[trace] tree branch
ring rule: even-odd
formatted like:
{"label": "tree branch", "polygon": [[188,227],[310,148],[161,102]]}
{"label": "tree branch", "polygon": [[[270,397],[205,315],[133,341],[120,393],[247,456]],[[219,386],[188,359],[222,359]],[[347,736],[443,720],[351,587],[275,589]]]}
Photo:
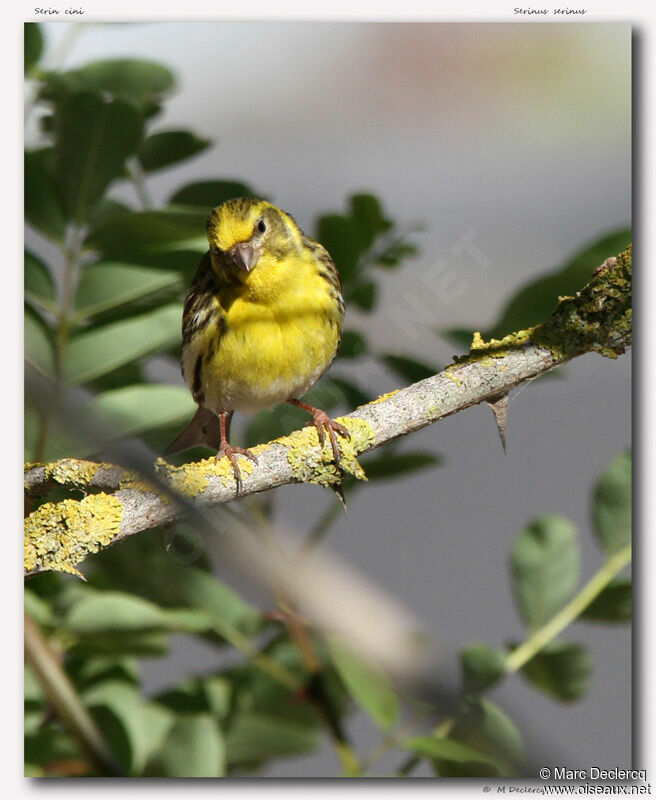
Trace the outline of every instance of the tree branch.
{"label": "tree branch", "polygon": [[[588,351],[615,358],[631,344],[631,246],[617,257],[610,258],[595,270],[590,283],[574,297],[563,298],[545,323],[486,343],[475,333],[471,351],[438,374],[403,389],[389,393],[339,419],[351,433],[350,441],[342,440],[342,469],[361,479],[366,478],[357,456],[480,402],[496,402],[509,391]],[[25,571],[27,575],[50,569],[77,573],[75,566],[87,556],[120,539],[177,519],[181,513],[172,498],[153,488],[137,475],[113,465],[66,459],[47,465],[26,465],[25,484],[27,491],[42,490],[53,484],[92,493],[79,500],[69,499],[40,506],[25,519]],[[271,489],[289,483],[316,483],[327,487],[340,485],[342,476],[333,463],[329,445],[320,450],[315,428],[306,428],[252,449],[258,457],[258,466],[242,459],[242,496]],[[158,474],[172,489],[209,506],[235,499],[235,484],[229,460],[212,458],[174,468],[159,458],[155,466]]]}

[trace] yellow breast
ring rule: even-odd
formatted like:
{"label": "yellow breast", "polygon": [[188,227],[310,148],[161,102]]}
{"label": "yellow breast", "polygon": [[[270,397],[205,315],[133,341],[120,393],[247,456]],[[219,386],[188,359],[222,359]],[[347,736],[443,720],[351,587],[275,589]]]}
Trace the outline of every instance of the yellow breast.
{"label": "yellow breast", "polygon": [[254,272],[260,274],[245,291],[236,296],[220,296],[214,299],[225,322],[220,328],[214,323],[206,327],[189,349],[189,363],[195,358],[191,350],[205,353],[202,370],[202,385],[205,405],[216,413],[227,410],[235,410],[250,413],[306,393],[329,366],[335,355],[339,341],[343,315],[327,281],[321,277],[311,263],[297,263],[292,271],[287,264],[276,271],[277,265],[258,265]]}

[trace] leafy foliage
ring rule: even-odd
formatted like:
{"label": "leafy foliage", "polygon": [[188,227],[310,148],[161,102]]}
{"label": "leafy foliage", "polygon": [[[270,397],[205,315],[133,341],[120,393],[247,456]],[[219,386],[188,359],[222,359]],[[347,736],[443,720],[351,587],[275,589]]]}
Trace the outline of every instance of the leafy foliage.
{"label": "leafy foliage", "polygon": [[622,623],[632,621],[632,580],[625,578],[619,578],[610,582],[585,610],[582,615],[583,619],[601,622],[615,622]]}
{"label": "leafy foliage", "polygon": [[527,624],[534,627],[544,623],[557,612],[572,595],[578,580],[580,557],[576,529],[569,521],[561,517],[551,516],[538,520],[525,530],[514,546],[511,558],[511,567],[513,578],[513,590],[520,614]]}
{"label": "leafy foliage", "polygon": [[600,479],[595,489],[593,508],[593,518],[597,539],[605,551],[610,555],[629,544],[631,540],[631,454],[625,453],[614,460]]}
{"label": "leafy foliage", "polygon": [[200,138],[190,131],[182,130],[173,130],[154,133],[145,138],[138,151],[138,159],[143,169],[147,172],[153,172],[177,164],[190,158],[208,147],[210,143],[208,139]]}
{"label": "leafy foliage", "polygon": [[569,701],[578,699],[584,695],[587,689],[592,666],[589,654],[585,647],[581,645],[556,640],[551,642],[539,653],[523,667],[522,673],[529,681],[547,693],[560,700]]}
{"label": "leafy foliage", "polygon": [[39,26],[35,23],[24,23],[24,71],[26,75],[31,72],[32,68],[37,64],[43,50],[43,37]]}
{"label": "leafy foliage", "polygon": [[130,103],[119,99],[107,101],[100,93],[87,91],[64,95],[56,101],[54,115],[55,130],[54,173],[68,219],[79,224],[86,222],[89,213],[100,199],[109,184],[121,174],[126,159],[136,152],[143,130],[139,111]]}
{"label": "leafy foliage", "polygon": [[66,222],[61,201],[58,194],[50,165],[52,153],[50,148],[25,153],[24,168],[25,197],[24,199],[26,220],[44,235],[60,242],[64,240]]}
{"label": "leafy foliage", "polygon": [[339,641],[330,641],[329,646],[332,659],[337,671],[354,701],[364,709],[378,725],[385,729],[392,727],[397,720],[399,712],[399,700],[388,678],[376,665],[368,663],[353,653]]}
{"label": "leafy foliage", "polygon": [[479,693],[489,688],[499,681],[505,672],[505,657],[503,653],[483,643],[474,643],[461,652],[461,664],[463,676],[463,685],[466,692]]}

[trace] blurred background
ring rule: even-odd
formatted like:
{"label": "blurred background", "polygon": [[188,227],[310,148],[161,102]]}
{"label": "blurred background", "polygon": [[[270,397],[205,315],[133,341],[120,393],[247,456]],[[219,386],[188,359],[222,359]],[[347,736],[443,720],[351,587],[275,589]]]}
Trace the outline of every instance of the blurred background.
{"label": "blurred background", "polygon": [[[376,310],[349,303],[346,323],[357,358],[340,360],[338,373],[371,398],[410,382],[380,354],[408,356],[436,370],[466,348],[461,331],[496,331],[509,301],[524,285],[564,267],[580,250],[631,225],[631,32],[627,24],[441,24],[205,23],[90,25],[44,24],[43,68],[73,70],[92,60],[129,57],[163,62],[175,75],[175,88],[152,129],[189,128],[212,143],[188,160],[147,175],[147,205],[160,208],[181,186],[218,178],[240,181],[290,213],[311,234],[320,215],[345,214],[353,193],[373,194],[415,255],[378,274]],[[354,490],[347,514],[336,517],[325,544],[412,609],[436,639],[447,675],[455,674],[458,649],[475,640],[501,646],[524,638],[509,586],[508,554],[520,531],[534,518],[555,512],[571,519],[581,531],[583,581],[599,567],[599,555],[591,537],[590,501],[593,485],[613,457],[630,446],[630,354],[613,361],[587,354],[548,378],[521,388],[510,397],[507,455],[502,451],[490,409],[480,405],[438,423],[402,441],[397,452],[421,451],[439,456],[440,464]],[[576,623],[568,633],[588,648],[595,663],[586,695],[568,704],[537,693],[519,676],[489,693],[492,701],[526,710],[521,728],[526,744],[557,743],[570,768],[631,766],[630,628]],[[216,650],[195,638],[177,635],[167,657],[141,659],[143,689],[152,695],[187,676],[216,668]],[[317,487],[293,486],[275,491],[276,519],[300,534],[335,501]],[[336,759],[327,740],[315,752],[265,764],[260,774],[275,777],[333,777]],[[152,352],[143,367],[145,379],[183,386],[172,342],[166,352]],[[28,227],[25,244],[61,278],[63,263],[50,242]],[[374,724],[362,711],[349,717],[348,728],[366,750],[380,739]],[[34,150],[49,140],[41,120],[48,112],[37,107],[27,118],[26,147]],[[113,183],[108,197],[136,208],[140,200],[129,181]],[[215,573],[232,588],[231,575],[218,564]],[[236,430],[247,436],[244,418],[235,420]],[[380,774],[397,762],[380,761]],[[431,775],[425,763],[413,775]]]}

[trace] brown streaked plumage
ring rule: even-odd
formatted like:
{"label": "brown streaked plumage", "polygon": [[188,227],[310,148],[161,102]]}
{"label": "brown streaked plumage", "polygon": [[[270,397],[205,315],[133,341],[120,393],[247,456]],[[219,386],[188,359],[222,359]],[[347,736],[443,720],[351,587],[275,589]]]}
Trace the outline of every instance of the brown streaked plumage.
{"label": "brown streaked plumage", "polygon": [[280,402],[289,402],[310,412],[322,446],[328,433],[335,462],[339,463],[340,450],[336,433],[348,437],[348,429],[332,420],[325,412],[299,400],[332,364],[340,341],[344,310],[340,279],[335,265],[323,246],[301,232],[292,217],[264,201],[239,197],[212,210],[207,221],[209,252],[203,257],[185,298],[183,317],[182,373],[200,409],[190,423],[168,448],[170,454],[200,443],[218,447],[217,458],[227,456],[232,464],[239,493],[241,480],[237,454],[256,460],[252,452],[229,444],[229,427],[234,410],[251,413]]}

